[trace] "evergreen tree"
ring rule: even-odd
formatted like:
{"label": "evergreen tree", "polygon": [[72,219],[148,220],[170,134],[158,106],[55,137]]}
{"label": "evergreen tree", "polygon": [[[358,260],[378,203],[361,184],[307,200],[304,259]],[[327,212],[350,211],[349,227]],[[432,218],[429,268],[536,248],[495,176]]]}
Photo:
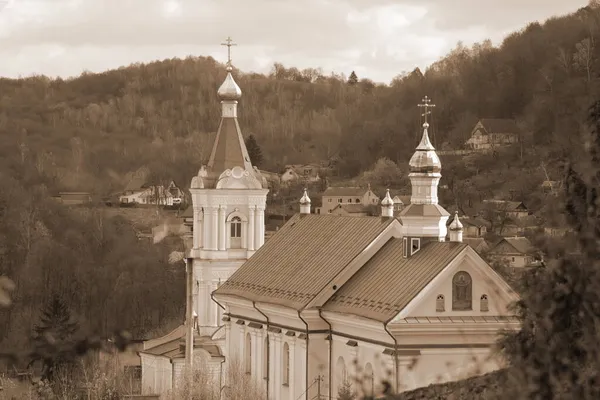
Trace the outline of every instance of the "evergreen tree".
{"label": "evergreen tree", "polygon": [[69,351],[64,352],[60,350],[68,345],[79,328],[78,324],[72,319],[71,313],[68,307],[59,295],[55,294],[51,298],[50,302],[42,310],[42,314],[40,318],[40,323],[34,326],[34,330],[37,336],[34,339],[35,350],[32,359],[32,363],[39,360],[43,361],[43,379],[52,380],[53,374],[57,367],[69,364],[70,357]]}
{"label": "evergreen tree", "polygon": [[357,399],[357,395],[355,391],[354,391],[352,387],[352,383],[348,380],[346,379],[338,388],[337,400],[355,400]]}
{"label": "evergreen tree", "polygon": [[348,79],[348,84],[353,85],[357,84],[358,82],[358,78],[355,72],[356,71],[352,71]]}
{"label": "evergreen tree", "polygon": [[255,166],[258,168],[263,164],[263,158],[262,151],[255,138],[252,134],[248,136],[245,142],[246,147],[251,161],[253,166]]}

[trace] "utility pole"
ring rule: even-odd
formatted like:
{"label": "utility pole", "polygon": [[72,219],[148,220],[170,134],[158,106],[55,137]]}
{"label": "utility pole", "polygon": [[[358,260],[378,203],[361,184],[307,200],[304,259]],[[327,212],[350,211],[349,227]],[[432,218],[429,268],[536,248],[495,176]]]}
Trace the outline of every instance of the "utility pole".
{"label": "utility pole", "polygon": [[191,395],[191,385],[193,378],[192,368],[193,366],[193,333],[194,326],[193,319],[193,264],[193,259],[189,257],[185,257],[186,271],[186,292],[187,296],[186,307],[186,337],[185,358],[187,379],[189,380],[190,388],[190,397]]}
{"label": "utility pole", "polygon": [[321,381],[322,377],[320,374],[317,378],[317,399],[320,400],[321,400]]}

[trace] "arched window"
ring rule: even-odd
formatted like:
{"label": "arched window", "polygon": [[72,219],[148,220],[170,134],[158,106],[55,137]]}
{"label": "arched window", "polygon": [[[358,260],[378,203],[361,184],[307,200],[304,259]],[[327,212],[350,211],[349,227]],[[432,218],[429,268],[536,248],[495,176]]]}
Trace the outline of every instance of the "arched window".
{"label": "arched window", "polygon": [[444,295],[441,294],[437,296],[436,301],[436,310],[437,312],[441,312],[445,311],[445,300]]}
{"label": "arched window", "polygon": [[488,298],[489,297],[485,294],[483,294],[480,299],[480,311],[485,312],[489,311]]}
{"label": "arched window", "polygon": [[452,291],[453,291],[452,308],[454,310],[472,310],[472,281],[471,277],[468,273],[464,271],[460,271],[454,275],[452,282],[453,286]]}
{"label": "arched window", "polygon": [[265,337],[263,349],[263,377],[264,379],[268,379],[269,371],[268,372],[269,366],[269,344],[268,337]]}
{"label": "arched window", "polygon": [[242,221],[240,217],[236,216],[231,218],[230,225],[230,248],[241,248],[242,242],[241,243],[242,231]]}
{"label": "arched window", "polygon": [[374,375],[373,368],[371,363],[366,363],[364,371],[364,384],[363,388],[365,397],[371,398],[375,395],[374,380]]}
{"label": "arched window", "polygon": [[334,392],[336,392],[337,394],[338,389],[346,382],[347,378],[347,372],[345,363],[344,358],[340,356],[337,361],[336,364],[335,377],[335,381]]}
{"label": "arched window", "polygon": [[231,219],[231,238],[241,238],[241,234],[242,228],[241,229],[242,223],[241,218],[236,216]]}
{"label": "arched window", "polygon": [[282,379],[283,385],[289,385],[290,373],[290,356],[289,352],[290,352],[289,346],[287,342],[286,341],[283,345],[283,355],[282,353],[283,358],[282,363],[283,361],[283,368],[282,375],[283,373]]}
{"label": "arched window", "polygon": [[245,355],[244,359],[245,365],[245,371],[247,374],[251,374],[252,370],[252,348],[251,350],[252,342],[250,333],[246,333],[245,344],[245,350],[244,348]]}

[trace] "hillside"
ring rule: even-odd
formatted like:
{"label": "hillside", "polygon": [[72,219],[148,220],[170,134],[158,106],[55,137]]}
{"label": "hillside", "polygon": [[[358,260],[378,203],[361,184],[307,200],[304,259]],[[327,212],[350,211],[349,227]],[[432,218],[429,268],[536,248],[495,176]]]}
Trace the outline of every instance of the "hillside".
{"label": "hillside", "polygon": [[[138,241],[130,222],[101,209],[82,216],[49,202],[50,195],[58,190],[88,190],[101,197],[122,190],[133,172],[148,166],[153,181],[172,179],[185,188],[207,154],[221,115],[216,92],[225,75],[225,67],[211,58],[191,57],[134,65],[99,74],[88,74],[69,80],[34,77],[20,80],[0,79],[0,258],[0,275],[9,274],[17,283],[13,311],[0,311],[0,341],[20,345],[31,329],[42,305],[55,291],[64,295],[87,329],[106,333],[118,327],[132,328],[140,336],[158,324],[181,319],[183,272],[167,266],[167,248]],[[574,14],[531,25],[509,36],[497,49],[487,42],[468,48],[460,45],[422,74],[418,69],[393,81],[391,85],[376,85],[364,78],[353,86],[336,76],[323,76],[313,69],[301,71],[276,64],[271,75],[234,73],[244,93],[240,105],[240,122],[245,135],[254,134],[262,150],[265,170],[277,171],[286,163],[299,163],[339,158],[337,174],[343,179],[361,178],[379,160],[386,158],[398,163],[398,170],[380,180],[383,187],[401,175],[406,183],[406,165],[421,134],[418,104],[426,94],[436,103],[430,130],[436,148],[460,149],[479,118],[515,118],[525,132],[519,145],[492,155],[444,158],[442,203],[467,209],[483,199],[498,196],[527,202],[529,208],[548,216],[554,215],[559,203],[542,195],[538,187],[545,178],[542,162],[551,179],[559,179],[561,163],[567,157],[577,159],[585,144],[584,114],[592,99],[598,98],[600,63],[600,10],[585,8]]]}
{"label": "hillside", "polygon": [[[277,64],[270,75],[235,73],[244,93],[240,105],[240,117],[244,132],[256,136],[265,156],[265,169],[277,170],[287,163],[317,161],[337,155],[341,157],[340,174],[353,177],[382,157],[405,164],[418,140],[420,128],[418,104],[425,93],[437,104],[431,127],[434,144],[439,148],[460,148],[478,118],[515,118],[528,133],[523,138],[522,154],[513,166],[518,169],[523,160],[552,163],[552,159],[581,145],[581,116],[598,87],[599,49],[595,45],[600,25],[600,11],[587,8],[568,16],[552,19],[542,25],[535,23],[510,36],[496,49],[488,41],[468,49],[460,45],[422,74],[419,70],[396,78],[390,86],[376,85],[365,79],[352,86],[335,76],[323,77],[315,70],[300,71]],[[224,67],[211,58],[191,57],[184,60],[174,59],[147,64],[138,64],[100,74],[86,74],[68,81],[36,77],[18,80],[0,79],[0,135],[3,163],[17,170],[22,163],[32,163],[38,172],[53,179],[57,187],[89,190],[103,194],[123,188],[128,174],[147,165],[157,178],[171,177],[186,187],[192,174],[206,157],[220,114],[216,90],[225,75]],[[481,173],[498,166],[492,161]]]}

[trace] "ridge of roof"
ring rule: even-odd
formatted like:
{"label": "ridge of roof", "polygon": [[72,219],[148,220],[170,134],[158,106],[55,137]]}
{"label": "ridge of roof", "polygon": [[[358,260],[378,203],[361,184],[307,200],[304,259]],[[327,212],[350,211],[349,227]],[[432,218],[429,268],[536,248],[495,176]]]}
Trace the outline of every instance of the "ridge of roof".
{"label": "ridge of roof", "polygon": [[254,301],[278,304],[298,310],[302,309],[336,276],[359,254],[377,238],[395,219],[376,217],[357,217],[320,214],[296,214],[223,284],[215,291],[215,295],[231,295]]}

